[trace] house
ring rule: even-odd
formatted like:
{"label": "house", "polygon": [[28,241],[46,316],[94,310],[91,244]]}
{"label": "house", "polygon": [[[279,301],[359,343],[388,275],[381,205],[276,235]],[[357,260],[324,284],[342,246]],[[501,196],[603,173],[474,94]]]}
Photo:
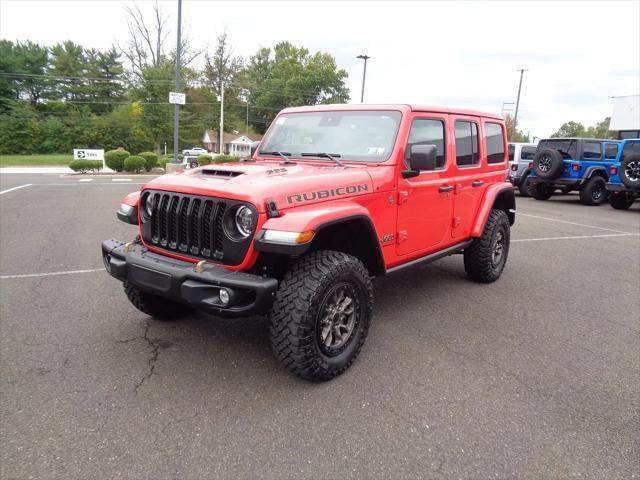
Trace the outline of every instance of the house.
{"label": "house", "polygon": [[[245,133],[243,134],[235,134],[225,132],[223,135],[223,153],[238,156],[246,156],[250,154],[250,149],[253,142],[262,140],[262,135]],[[202,141],[204,148],[214,153],[220,153],[218,146],[219,140],[219,135],[217,131],[213,130],[206,130],[203,136]]]}

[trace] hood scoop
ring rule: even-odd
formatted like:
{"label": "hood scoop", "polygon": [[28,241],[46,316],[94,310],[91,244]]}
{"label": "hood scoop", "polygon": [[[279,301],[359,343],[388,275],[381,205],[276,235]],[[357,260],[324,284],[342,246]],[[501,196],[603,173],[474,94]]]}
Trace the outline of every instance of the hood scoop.
{"label": "hood scoop", "polygon": [[245,172],[230,170],[206,169],[200,171],[201,175],[209,177],[213,177],[224,178],[229,179],[243,174]]}

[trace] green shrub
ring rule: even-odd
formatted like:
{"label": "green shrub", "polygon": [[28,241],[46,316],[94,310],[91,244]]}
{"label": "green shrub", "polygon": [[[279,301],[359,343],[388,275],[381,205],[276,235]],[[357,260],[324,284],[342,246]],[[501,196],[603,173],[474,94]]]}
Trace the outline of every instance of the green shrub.
{"label": "green shrub", "polygon": [[125,159],[129,157],[130,153],[126,151],[122,150],[113,150],[107,151],[104,155],[106,164],[109,168],[118,172],[123,171],[124,163]]}
{"label": "green shrub", "polygon": [[199,166],[201,166],[208,165],[212,163],[212,157],[209,155],[205,154],[201,154],[197,156],[197,161]]}
{"label": "green shrub", "polygon": [[144,158],[145,162],[146,162],[145,166],[145,170],[148,172],[150,171],[157,166],[158,162],[158,155],[153,152],[152,152],[146,151],[148,152],[142,152],[138,154],[138,156]]}
{"label": "green shrub", "polygon": [[103,165],[102,160],[94,160],[78,159],[73,161],[68,165],[73,171],[82,173],[86,173],[89,171],[98,171],[102,169]]}
{"label": "green shrub", "polygon": [[239,161],[240,157],[231,155],[219,155],[214,158],[213,162],[216,163],[222,163],[235,162]]}
{"label": "green shrub", "polygon": [[88,160],[81,159],[77,159],[70,162],[69,166],[73,171],[77,172],[86,173],[89,169]]}
{"label": "green shrub", "polygon": [[140,156],[128,156],[124,161],[124,170],[128,172],[132,172],[137,173],[141,172],[146,166],[146,162],[144,158]]}

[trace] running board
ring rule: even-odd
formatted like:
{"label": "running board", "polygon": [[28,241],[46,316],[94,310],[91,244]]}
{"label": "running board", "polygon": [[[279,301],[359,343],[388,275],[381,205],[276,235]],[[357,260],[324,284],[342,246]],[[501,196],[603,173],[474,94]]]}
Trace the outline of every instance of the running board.
{"label": "running board", "polygon": [[423,264],[427,264],[447,256],[457,253],[473,243],[473,239],[449,247],[445,249],[408,262],[386,270],[387,275],[401,270]]}

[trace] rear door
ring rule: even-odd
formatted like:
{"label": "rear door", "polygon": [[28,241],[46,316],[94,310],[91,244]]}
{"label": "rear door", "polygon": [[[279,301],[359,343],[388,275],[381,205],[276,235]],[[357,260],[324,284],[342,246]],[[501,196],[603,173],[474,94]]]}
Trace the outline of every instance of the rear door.
{"label": "rear door", "polygon": [[484,191],[485,183],[482,178],[481,149],[479,137],[480,121],[478,117],[455,116],[453,120],[454,150],[455,193],[454,206],[454,215],[452,221],[452,237],[467,237],[470,231],[472,221]]}
{"label": "rear door", "polygon": [[448,149],[446,132],[447,114],[428,114],[416,113],[412,120],[411,128],[407,139],[403,169],[408,169],[408,161],[412,145],[435,145],[437,150],[436,171],[422,171],[418,176],[405,179],[400,176],[398,183],[398,205],[396,251],[398,255],[426,253],[438,247],[449,238],[453,205],[453,195],[454,185],[451,178],[453,167]]}

